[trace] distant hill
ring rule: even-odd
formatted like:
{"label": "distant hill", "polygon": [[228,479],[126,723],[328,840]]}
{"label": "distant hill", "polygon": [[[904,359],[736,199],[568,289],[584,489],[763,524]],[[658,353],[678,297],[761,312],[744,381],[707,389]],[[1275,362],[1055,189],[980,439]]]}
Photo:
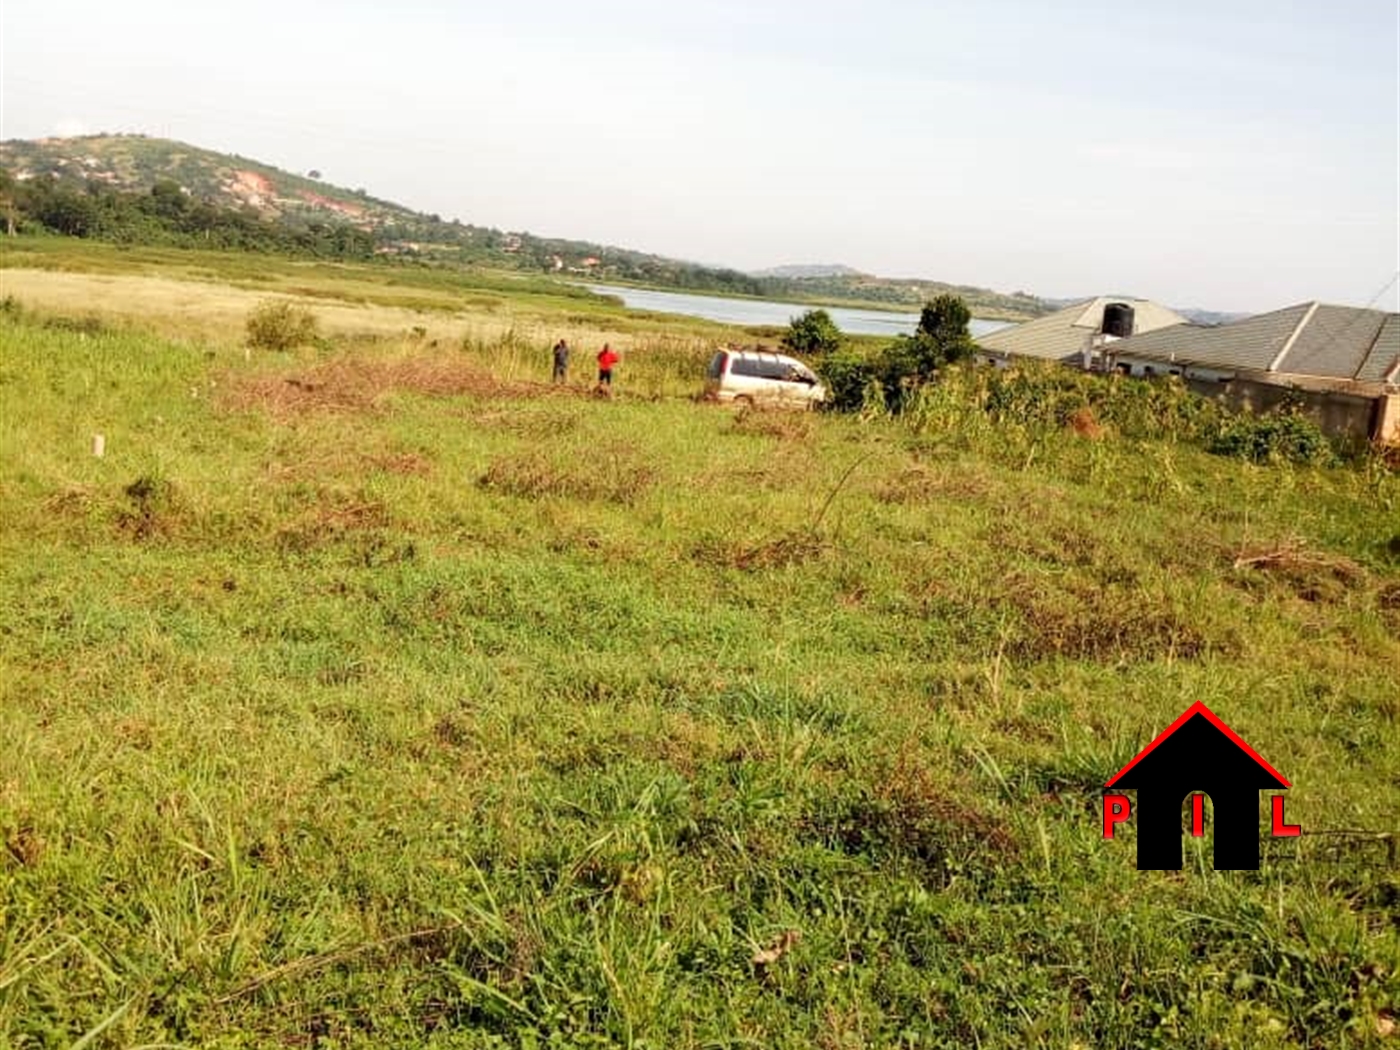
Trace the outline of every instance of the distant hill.
{"label": "distant hill", "polygon": [[1214,326],[1229,323],[1243,319],[1249,315],[1245,313],[1212,311],[1196,308],[1175,308],[1176,312],[1197,324]]}
{"label": "distant hill", "polygon": [[[107,214],[131,210],[122,195],[164,195],[167,206],[184,196],[206,225],[190,231],[168,221],[156,234],[156,220],[123,226],[117,235],[97,221],[40,225],[80,236],[136,241],[159,234],[163,243],[181,243],[201,232],[208,239],[211,208],[234,214],[241,226],[222,242],[230,247],[267,243],[280,247],[288,237],[260,238],[248,232],[249,219],[295,231],[290,241],[310,252],[347,250],[447,264],[481,265],[693,291],[823,303],[915,308],[934,295],[948,291],[963,295],[976,315],[1014,320],[1038,316],[1049,308],[1034,296],[926,281],[871,277],[839,264],[781,266],[755,275],[606,245],[502,230],[427,214],[371,195],[365,190],[339,187],[323,181],[317,171],[297,175],[248,158],[143,135],[96,135],[0,142],[0,167],[22,191],[68,194],[70,205],[79,194],[84,202],[107,200]],[[144,209],[153,216],[172,208],[155,206]]]}
{"label": "distant hill", "polygon": [[962,297],[975,315],[982,318],[1015,321],[1031,319],[1051,312],[1054,308],[1039,298],[1024,292],[1002,293],[978,287],[922,279],[879,277],[852,271],[839,274],[764,279],[773,297],[856,306],[867,305],[914,310],[940,294],[953,294]]}
{"label": "distant hill", "polygon": [[841,264],[782,265],[754,272],[754,276],[763,279],[776,297],[854,305],[875,305],[893,308],[916,309],[939,294],[956,294],[962,297],[978,317],[1024,321],[1049,312],[1055,307],[1048,302],[1024,292],[1001,293],[982,288],[914,278],[895,278],[874,276]]}
{"label": "distant hill", "polygon": [[751,271],[753,276],[765,278],[788,278],[799,279],[846,276],[860,276],[860,271],[841,264],[802,264],[800,265],[783,265],[755,271]]}

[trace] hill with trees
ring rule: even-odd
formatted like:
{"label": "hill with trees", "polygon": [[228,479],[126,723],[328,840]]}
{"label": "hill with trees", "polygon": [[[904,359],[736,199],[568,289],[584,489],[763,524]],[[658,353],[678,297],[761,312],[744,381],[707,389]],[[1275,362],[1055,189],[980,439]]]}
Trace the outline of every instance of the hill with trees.
{"label": "hill with trees", "polygon": [[978,315],[1020,320],[1044,313],[1047,307],[1033,296],[931,282],[870,277],[843,266],[789,266],[756,275],[607,245],[505,230],[419,212],[374,196],[364,189],[348,189],[325,182],[317,170],[297,175],[258,161],[159,138],[128,134],[0,142],[0,200],[8,226],[125,243],[185,245],[286,252],[338,258],[390,257],[447,265],[480,265],[604,282],[626,282],[679,290],[838,304],[914,307],[944,292],[960,295]]}

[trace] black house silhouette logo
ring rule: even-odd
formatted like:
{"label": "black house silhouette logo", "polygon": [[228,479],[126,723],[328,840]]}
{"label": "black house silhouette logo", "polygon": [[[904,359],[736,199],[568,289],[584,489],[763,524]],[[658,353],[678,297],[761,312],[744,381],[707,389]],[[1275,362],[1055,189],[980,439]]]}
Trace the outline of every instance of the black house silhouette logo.
{"label": "black house silhouette logo", "polygon": [[[1259,791],[1290,788],[1290,783],[1202,703],[1194,704],[1105,784],[1108,789],[1136,789],[1138,814],[1137,867],[1141,870],[1174,870],[1182,868],[1182,803],[1192,794],[1193,818],[1192,835],[1203,835],[1204,795],[1212,800],[1214,829],[1214,866],[1216,870],[1257,869],[1260,863]],[[1112,838],[1115,825],[1129,819],[1132,805],[1124,794],[1107,794],[1104,798],[1104,838]],[[1284,824],[1283,796],[1272,798],[1273,835],[1292,836],[1302,833],[1298,826]]]}

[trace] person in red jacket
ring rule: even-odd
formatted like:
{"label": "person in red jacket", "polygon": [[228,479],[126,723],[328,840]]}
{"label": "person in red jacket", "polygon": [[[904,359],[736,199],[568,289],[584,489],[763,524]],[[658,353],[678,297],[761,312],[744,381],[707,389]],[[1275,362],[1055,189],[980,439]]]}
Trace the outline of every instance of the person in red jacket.
{"label": "person in red jacket", "polygon": [[613,369],[620,359],[619,355],[611,349],[610,344],[606,344],[597,356],[597,360],[599,371],[598,378],[599,386],[609,388],[611,387]]}

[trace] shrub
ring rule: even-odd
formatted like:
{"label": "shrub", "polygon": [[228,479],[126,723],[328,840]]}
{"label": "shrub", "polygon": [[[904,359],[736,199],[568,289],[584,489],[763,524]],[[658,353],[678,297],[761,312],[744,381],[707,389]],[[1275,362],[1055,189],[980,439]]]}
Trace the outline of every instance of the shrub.
{"label": "shrub", "polygon": [[818,367],[828,390],[828,405],[836,410],[850,412],[860,411],[864,405],[866,390],[870,383],[878,379],[878,364],[850,350],[842,350],[828,356]]}
{"label": "shrub", "polygon": [[1209,452],[1259,462],[1273,462],[1284,461],[1327,466],[1335,461],[1336,455],[1328,439],[1317,424],[1296,413],[1263,416],[1239,415],[1229,420],[1209,446]]}
{"label": "shrub", "polygon": [[318,324],[315,315],[305,308],[288,302],[276,301],[265,301],[253,309],[246,322],[248,345],[254,348],[281,351],[288,351],[315,341],[318,337]]}
{"label": "shrub", "polygon": [[924,305],[916,332],[912,335],[901,335],[874,356],[834,355],[821,368],[831,394],[830,405],[840,411],[867,411],[877,406],[889,412],[901,413],[920,388],[931,382],[940,369],[971,357],[975,347],[968,330],[970,311],[958,296],[942,295]]}
{"label": "shrub", "polygon": [[842,333],[825,309],[813,309],[792,320],[783,340],[785,346],[799,353],[808,354],[825,354],[837,351],[841,347]]}

